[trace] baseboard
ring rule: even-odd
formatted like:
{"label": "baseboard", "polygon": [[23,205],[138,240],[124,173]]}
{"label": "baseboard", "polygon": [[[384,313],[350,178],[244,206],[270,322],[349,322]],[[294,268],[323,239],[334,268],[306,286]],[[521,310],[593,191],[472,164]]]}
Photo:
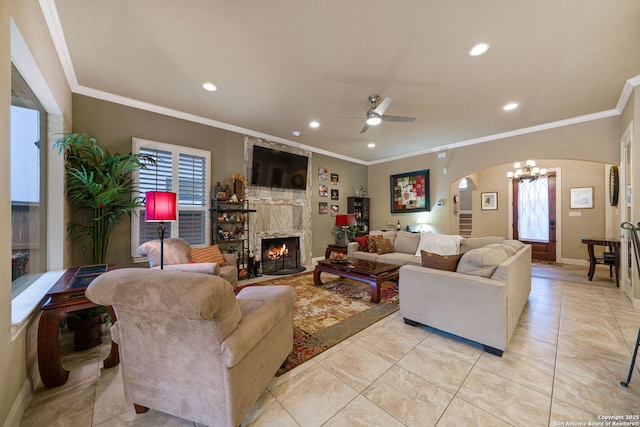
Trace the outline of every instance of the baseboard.
{"label": "baseboard", "polygon": [[574,259],[566,258],[562,258],[556,262],[566,264],[570,265],[589,266],[589,262],[588,260]]}
{"label": "baseboard", "polygon": [[33,392],[34,388],[31,384],[37,384],[40,380],[39,371],[38,373],[37,364],[35,369],[37,378],[36,382],[33,382],[34,375],[33,374],[33,370],[29,378],[25,379],[20,391],[16,397],[7,417],[4,424],[4,427],[10,427],[19,426],[26,409],[34,393]]}

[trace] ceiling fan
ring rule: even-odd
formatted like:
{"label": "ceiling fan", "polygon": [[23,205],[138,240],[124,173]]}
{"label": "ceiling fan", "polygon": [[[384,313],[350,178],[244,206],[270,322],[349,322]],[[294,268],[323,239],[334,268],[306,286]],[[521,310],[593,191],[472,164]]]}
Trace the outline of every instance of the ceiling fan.
{"label": "ceiling fan", "polygon": [[377,95],[370,95],[368,99],[370,103],[370,107],[365,116],[333,116],[339,118],[365,118],[366,122],[360,133],[364,133],[368,130],[369,126],[374,126],[379,124],[383,121],[406,122],[413,122],[417,119],[414,117],[400,116],[384,115],[384,113],[390,105],[392,101],[391,97],[387,97],[378,104],[380,97]]}

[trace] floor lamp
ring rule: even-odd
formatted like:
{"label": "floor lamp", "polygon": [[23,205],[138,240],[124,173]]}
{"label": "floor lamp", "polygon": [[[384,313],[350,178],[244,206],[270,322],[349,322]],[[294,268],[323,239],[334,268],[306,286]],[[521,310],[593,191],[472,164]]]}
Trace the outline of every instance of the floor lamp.
{"label": "floor lamp", "polygon": [[160,268],[163,269],[163,243],[165,231],[165,221],[171,221],[176,220],[176,193],[170,192],[151,191],[146,193],[145,220],[148,222],[159,222],[159,225],[157,229],[158,236],[160,240]]}

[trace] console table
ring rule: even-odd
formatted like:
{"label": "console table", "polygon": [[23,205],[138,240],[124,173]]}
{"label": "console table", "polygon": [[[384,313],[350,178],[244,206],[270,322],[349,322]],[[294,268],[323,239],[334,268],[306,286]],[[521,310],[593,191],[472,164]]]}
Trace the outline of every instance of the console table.
{"label": "console table", "polygon": [[[87,285],[73,286],[73,281],[75,274],[79,267],[70,267],[48,292],[45,297],[45,302],[41,308],[43,312],[40,318],[38,327],[37,348],[39,369],[42,381],[46,387],[54,387],[62,385],[67,381],[70,372],[62,366],[60,358],[58,336],[60,322],[66,313],[99,306],[91,301],[85,296]],[[112,341],[110,354],[103,362],[105,368],[113,367],[119,363],[118,346]],[[114,309],[110,306],[107,308],[111,316],[112,322],[116,321]],[[107,270],[112,270],[117,267],[110,263]]]}
{"label": "console table", "polygon": [[[615,276],[616,286],[619,286],[619,272],[620,256],[619,252],[620,248],[620,241],[616,239],[600,238],[582,238],[582,243],[587,245],[590,264],[588,275],[589,281],[592,281],[595,270],[596,264],[602,264],[610,266],[610,276],[612,273],[612,267],[615,271]],[[604,246],[608,248],[607,252],[600,256],[595,256],[594,250],[594,246]]]}

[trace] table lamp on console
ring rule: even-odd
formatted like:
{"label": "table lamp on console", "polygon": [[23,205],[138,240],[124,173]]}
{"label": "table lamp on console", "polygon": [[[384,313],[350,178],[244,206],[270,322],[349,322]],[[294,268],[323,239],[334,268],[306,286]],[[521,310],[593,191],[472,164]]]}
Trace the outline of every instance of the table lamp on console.
{"label": "table lamp on console", "polygon": [[165,231],[165,221],[171,221],[176,220],[176,193],[171,192],[151,191],[146,193],[145,220],[148,222],[159,222],[159,225],[157,229],[158,236],[160,240],[160,268],[163,269],[163,243]]}
{"label": "table lamp on console", "polygon": [[342,245],[347,246],[349,243],[349,231],[348,233],[349,227],[356,226],[356,218],[355,214],[345,214],[336,216],[335,225],[337,227],[341,227],[343,232],[343,240]]}

